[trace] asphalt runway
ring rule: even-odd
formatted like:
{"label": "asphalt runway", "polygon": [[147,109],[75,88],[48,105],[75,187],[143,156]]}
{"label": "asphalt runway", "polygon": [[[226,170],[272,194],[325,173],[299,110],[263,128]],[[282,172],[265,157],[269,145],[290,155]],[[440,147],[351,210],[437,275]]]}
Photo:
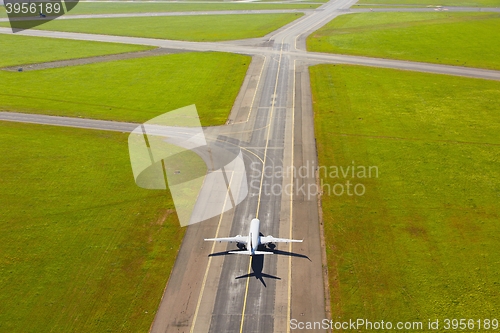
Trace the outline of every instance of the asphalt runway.
{"label": "asphalt runway", "polygon": [[[258,85],[247,83],[243,86],[251,92],[242,91],[239,96],[254,96],[249,105],[237,100],[241,109],[233,111],[230,119],[241,119],[242,123],[235,120],[232,126],[243,126],[238,139],[241,147],[249,151],[245,155],[250,185],[250,192],[246,200],[228,214],[224,214],[219,220],[207,223],[213,231],[197,225],[189,228],[182,246],[189,248],[199,247],[200,238],[228,236],[247,233],[250,220],[255,217],[261,219],[261,232],[280,237],[305,239],[304,243],[292,246],[280,245],[272,256],[257,256],[251,259],[245,256],[227,254],[228,250],[234,249],[234,245],[210,244],[201,244],[202,248],[195,256],[188,250],[180,252],[173,275],[178,274],[168,285],[151,332],[286,332],[290,329],[288,323],[293,317],[308,321],[319,321],[326,317],[322,268],[322,254],[320,243],[316,195],[307,196],[273,189],[282,189],[289,185],[315,184],[315,173],[294,180],[291,174],[277,175],[271,171],[290,166],[298,167],[305,164],[317,164],[310,102],[303,103],[303,79],[299,80],[300,87],[295,94],[296,77],[307,79],[307,70],[304,66],[297,74],[296,61],[290,52],[295,48],[295,37],[305,29],[324,20],[339,6],[350,4],[346,1],[305,17],[282,29],[271,38],[272,52],[259,63],[252,63],[248,73]],[[265,167],[272,172],[254,174],[253,170]],[[196,283],[192,276],[203,276],[201,283]],[[181,298],[181,294],[191,296]]]}
{"label": "asphalt runway", "polygon": [[[235,208],[209,220],[189,226],[154,321],[150,332],[290,332],[290,319],[305,321],[319,321],[329,316],[325,290],[317,195],[296,190],[316,183],[314,168],[304,176],[274,173],[277,169],[317,165],[308,65],[319,63],[344,63],[500,80],[500,71],[371,58],[305,52],[305,37],[339,15],[344,15],[355,1],[338,0],[327,4],[263,38],[219,43],[201,43],[112,36],[29,30],[18,33],[24,35],[147,45],[190,51],[220,51],[253,55],[253,59],[226,126],[215,129],[222,147],[240,147],[243,153],[250,188],[247,198]],[[222,237],[247,234],[250,220],[256,216],[261,220],[261,233],[278,237],[304,239],[303,244],[280,244],[274,249],[275,255],[251,257],[226,253],[236,248],[234,244],[203,242],[203,238]],[[136,124],[119,123],[57,117],[0,113],[0,119],[67,126],[124,131],[135,128]],[[9,29],[2,28],[0,33],[11,33]]]}

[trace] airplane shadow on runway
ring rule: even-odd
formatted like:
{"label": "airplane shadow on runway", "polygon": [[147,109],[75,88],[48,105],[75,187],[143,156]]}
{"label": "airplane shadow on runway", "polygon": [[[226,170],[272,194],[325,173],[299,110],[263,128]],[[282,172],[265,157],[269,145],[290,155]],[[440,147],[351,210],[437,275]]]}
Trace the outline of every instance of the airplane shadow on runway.
{"label": "airplane shadow on runway", "polygon": [[[251,262],[252,273],[243,275],[235,278],[238,279],[254,277],[262,283],[264,287],[268,287],[263,279],[265,278],[280,280],[282,278],[268,274],[262,272],[264,264],[264,259],[267,255],[256,255],[252,257]],[[305,255],[291,252],[283,251],[275,249],[276,246],[273,244],[269,244],[269,247],[260,246],[258,250],[272,252],[276,255],[283,255],[302,258],[309,259],[307,260],[311,261],[309,257]],[[235,250],[229,250],[231,251],[226,251],[214,253],[209,255],[210,257],[217,256],[222,256],[230,254],[229,252]],[[245,249],[239,249],[243,251]]]}
{"label": "airplane shadow on runway", "polygon": [[267,286],[263,278],[268,278],[272,279],[281,280],[281,278],[268,274],[262,272],[263,267],[264,263],[264,257],[267,255],[256,255],[251,258],[251,263],[252,273],[243,275],[235,278],[238,279],[254,277],[259,280],[265,286],[263,287],[267,287]]}

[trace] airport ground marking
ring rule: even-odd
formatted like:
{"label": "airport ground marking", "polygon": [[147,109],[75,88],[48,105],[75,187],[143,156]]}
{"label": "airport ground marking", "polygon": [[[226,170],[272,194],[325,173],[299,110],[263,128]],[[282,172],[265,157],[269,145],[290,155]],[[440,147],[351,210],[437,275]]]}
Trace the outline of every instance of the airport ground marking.
{"label": "airport ground marking", "polygon": [[[293,69],[293,81],[292,104],[292,122],[291,145],[291,164],[292,170],[294,165],[294,140],[295,112],[295,104],[296,74],[296,61],[294,58]],[[288,292],[287,315],[287,333],[290,333],[290,325],[289,325],[291,318],[291,270],[292,258],[293,257],[289,256],[288,261],[289,261],[288,272]],[[291,176],[290,182],[291,190],[290,201],[289,230],[289,239],[293,239],[292,235],[293,233],[292,227],[293,225],[293,179],[294,181],[293,174]],[[289,252],[292,253],[292,244],[290,241],[289,246]]]}
{"label": "airport ground marking", "polygon": [[[251,133],[261,130],[265,129],[270,125],[266,125],[266,126],[260,128],[248,130],[244,130],[232,132],[225,132],[226,135],[233,134],[239,134],[252,132]],[[235,124],[239,124],[244,123],[242,122],[240,123],[233,123]],[[223,142],[230,143],[226,141],[225,141]],[[219,141],[222,141],[218,139],[216,139]],[[257,148],[261,148],[263,147],[259,147]],[[235,145],[234,143],[233,145]]]}
{"label": "airport ground marking", "polygon": [[[190,333],[193,333],[202,299],[208,275],[209,269],[211,264],[212,258],[210,255],[209,257],[202,284],[198,300],[193,319],[191,326]],[[223,216],[224,216],[224,210],[226,205],[227,199],[232,181],[234,173],[232,171],[227,192],[226,191],[226,196],[221,214],[219,219],[218,224],[216,231],[215,238],[217,238],[219,233],[220,228]],[[215,250],[215,246],[217,242],[213,242],[211,252],[212,254]]]}
{"label": "airport ground marking", "polygon": [[264,162],[261,157],[256,154],[256,153],[251,151],[250,149],[243,147],[242,147],[237,144],[232,143],[230,142],[217,139],[215,140],[219,142],[224,142],[226,144],[230,144],[234,146],[236,146],[245,151],[253,155],[263,163],[265,163]]}
{"label": "airport ground marking", "polygon": [[[209,259],[202,284],[202,286],[193,318],[193,321],[191,326],[190,333],[193,333],[197,317],[201,303],[201,301],[207,279],[212,257],[209,257]],[[225,200],[223,208],[223,211],[220,216],[217,229],[216,231],[215,238],[219,237],[218,236],[220,227],[225,207],[227,201]],[[240,147],[242,149],[253,155],[257,158],[263,163],[265,162],[255,153],[247,149]],[[249,281],[247,278],[247,283],[245,295],[244,310],[246,305],[246,300],[248,292],[248,285]],[[212,243],[212,248],[211,252],[214,252],[216,242]],[[251,259],[250,261],[248,269],[248,274],[250,274],[251,266]],[[229,192],[230,186],[229,184],[228,190],[226,193],[226,200]],[[232,173],[231,178],[229,183],[231,184],[234,173]],[[225,142],[228,143],[230,142]]]}
{"label": "airport ground marking", "polygon": [[[248,122],[252,113],[254,102],[259,88],[260,82],[264,67],[266,66],[267,58],[267,56],[263,55],[264,59],[260,73],[258,79],[252,100],[247,118],[245,122]],[[238,123],[242,123],[244,122],[240,122]]]}
{"label": "airport ground marking", "polygon": [[[245,295],[244,294],[243,311],[242,309],[243,316],[240,325],[240,333],[244,332],[243,331],[244,319],[244,314],[246,309],[246,305],[247,301],[250,277],[249,276],[246,280]],[[251,271],[251,265],[253,258],[254,257],[250,256],[249,264],[248,266],[247,275],[250,275]]]}
{"label": "airport ground marking", "polygon": [[[290,25],[290,26],[281,31],[277,32],[275,35],[282,33],[283,33],[301,23],[301,19],[303,19],[307,18],[307,16],[306,14],[300,17],[296,20],[289,23]],[[314,13],[317,9],[317,8],[312,12]],[[267,41],[269,41],[274,37],[272,37]],[[283,37],[282,42],[283,44],[284,38],[284,37]],[[325,4],[329,2],[324,3]]]}
{"label": "airport ground marking", "polygon": [[[274,98],[271,105],[271,109],[269,117],[269,122],[267,134],[266,139],[266,144],[264,152],[264,161],[262,168],[260,186],[256,214],[256,218],[258,218],[262,193],[262,188],[264,176],[265,168],[265,163],[267,159],[267,149],[268,151],[270,133],[272,126],[271,127],[272,122],[272,118],[276,102]],[[281,62],[283,47],[283,40],[282,40],[279,58],[278,64],[278,68],[276,76],[276,81],[274,89],[274,95],[276,95],[279,78],[280,71],[281,67]]]}
{"label": "airport ground marking", "polygon": [[[302,36],[305,32],[299,34],[295,37],[294,42],[294,46],[295,50],[300,50],[297,47],[297,43],[298,37]],[[316,23],[314,26],[315,27],[324,21],[325,20],[321,20],[321,21]],[[328,16],[328,19],[331,20],[330,16]],[[315,31],[314,29],[313,31]]]}
{"label": "airport ground marking", "polygon": [[[351,14],[353,12],[348,12],[344,13],[337,13],[337,15],[333,17],[332,17],[329,15],[322,20],[313,25],[314,29],[313,31],[310,27],[308,31],[305,31],[299,34],[295,37],[294,46],[295,50],[299,50],[300,51],[297,47],[297,42],[298,38],[307,32],[312,30],[313,32],[319,29],[320,28],[316,28],[318,25],[327,20],[330,21],[337,17],[338,16],[347,14]],[[314,13],[318,13],[318,11],[314,10],[312,15],[314,15]],[[348,7],[350,8],[352,5]],[[337,8],[336,11],[338,10]]]}
{"label": "airport ground marking", "polygon": [[[266,144],[264,152],[264,159],[262,169],[258,200],[256,214],[256,218],[258,218],[262,193],[262,188],[263,184],[265,167],[265,163],[267,159],[267,153],[271,128],[273,114],[276,102],[274,98],[271,105],[271,109],[269,117],[269,122],[267,134],[266,139]],[[279,80],[279,76],[281,67],[281,62],[283,51],[283,47],[284,37],[281,42],[280,55],[279,54],[278,66],[275,85],[274,90],[274,96],[276,96],[277,89]],[[246,284],[244,301],[241,321],[240,328],[240,333],[243,333],[243,328],[245,316],[246,305],[249,283],[249,277]],[[248,274],[250,274],[251,264],[252,258],[249,262],[249,267]]]}
{"label": "airport ground marking", "polygon": [[264,162],[260,156],[259,156],[255,153],[248,149],[246,149],[242,147],[240,147],[240,148],[253,155],[257,158],[263,163],[264,163]]}

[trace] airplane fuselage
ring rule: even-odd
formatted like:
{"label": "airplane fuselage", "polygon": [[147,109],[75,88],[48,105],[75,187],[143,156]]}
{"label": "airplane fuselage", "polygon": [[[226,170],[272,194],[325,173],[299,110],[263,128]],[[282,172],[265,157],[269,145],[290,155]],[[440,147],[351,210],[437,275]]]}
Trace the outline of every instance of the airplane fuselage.
{"label": "airplane fuselage", "polygon": [[258,248],[260,244],[260,220],[255,218],[256,219],[252,219],[250,227],[249,238],[249,249],[247,250],[250,250],[252,255],[254,255]]}

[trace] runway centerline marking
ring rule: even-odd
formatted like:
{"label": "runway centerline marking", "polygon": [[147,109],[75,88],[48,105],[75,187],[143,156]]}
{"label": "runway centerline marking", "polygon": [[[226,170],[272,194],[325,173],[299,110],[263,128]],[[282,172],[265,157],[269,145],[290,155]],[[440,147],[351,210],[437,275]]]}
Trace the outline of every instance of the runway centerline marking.
{"label": "runway centerline marking", "polygon": [[[256,218],[258,218],[259,211],[260,207],[260,203],[262,194],[262,188],[264,176],[265,167],[265,163],[267,159],[267,152],[268,150],[270,133],[272,126],[271,127],[272,122],[272,118],[274,111],[275,105],[275,101],[273,101],[269,118],[269,122],[268,129],[266,137],[266,144],[264,152],[264,161],[262,169],[258,201],[256,214]],[[276,81],[274,90],[274,94],[276,94],[279,80],[279,76],[281,67],[281,61],[282,57],[283,45],[284,37],[281,44],[281,45],[279,61],[278,62],[278,68],[276,76]]]}
{"label": "runway centerline marking", "polygon": [[[273,120],[273,116],[275,101],[273,100],[269,117],[269,125],[266,138],[266,146],[264,152],[264,159],[262,168],[260,185],[259,192],[258,201],[256,213],[256,218],[258,218],[262,193],[263,179],[264,179],[265,163],[267,159],[267,154],[269,142],[270,132],[272,127],[271,125]],[[276,77],[276,81],[274,89],[274,95],[276,95],[278,85],[279,81],[279,76],[281,68],[281,62],[283,51],[283,47],[284,37],[281,42],[280,54],[278,63],[278,67]],[[246,284],[244,302],[243,306],[241,322],[240,327],[240,333],[242,333],[244,324],[245,314],[247,299],[249,283],[249,277]],[[250,274],[251,264],[252,258],[249,262],[249,267],[248,274]]]}
{"label": "runway centerline marking", "polygon": [[[246,310],[246,306],[248,294],[248,289],[249,285],[250,277],[248,277],[246,283],[245,293],[244,298],[243,309],[242,311],[243,315],[244,316],[245,310]],[[251,265],[253,258],[254,257],[250,256],[249,264],[248,268],[247,275],[250,275],[251,271]],[[243,326],[244,322],[243,318],[245,317],[243,317],[242,318],[240,325],[240,333],[243,332]]]}

